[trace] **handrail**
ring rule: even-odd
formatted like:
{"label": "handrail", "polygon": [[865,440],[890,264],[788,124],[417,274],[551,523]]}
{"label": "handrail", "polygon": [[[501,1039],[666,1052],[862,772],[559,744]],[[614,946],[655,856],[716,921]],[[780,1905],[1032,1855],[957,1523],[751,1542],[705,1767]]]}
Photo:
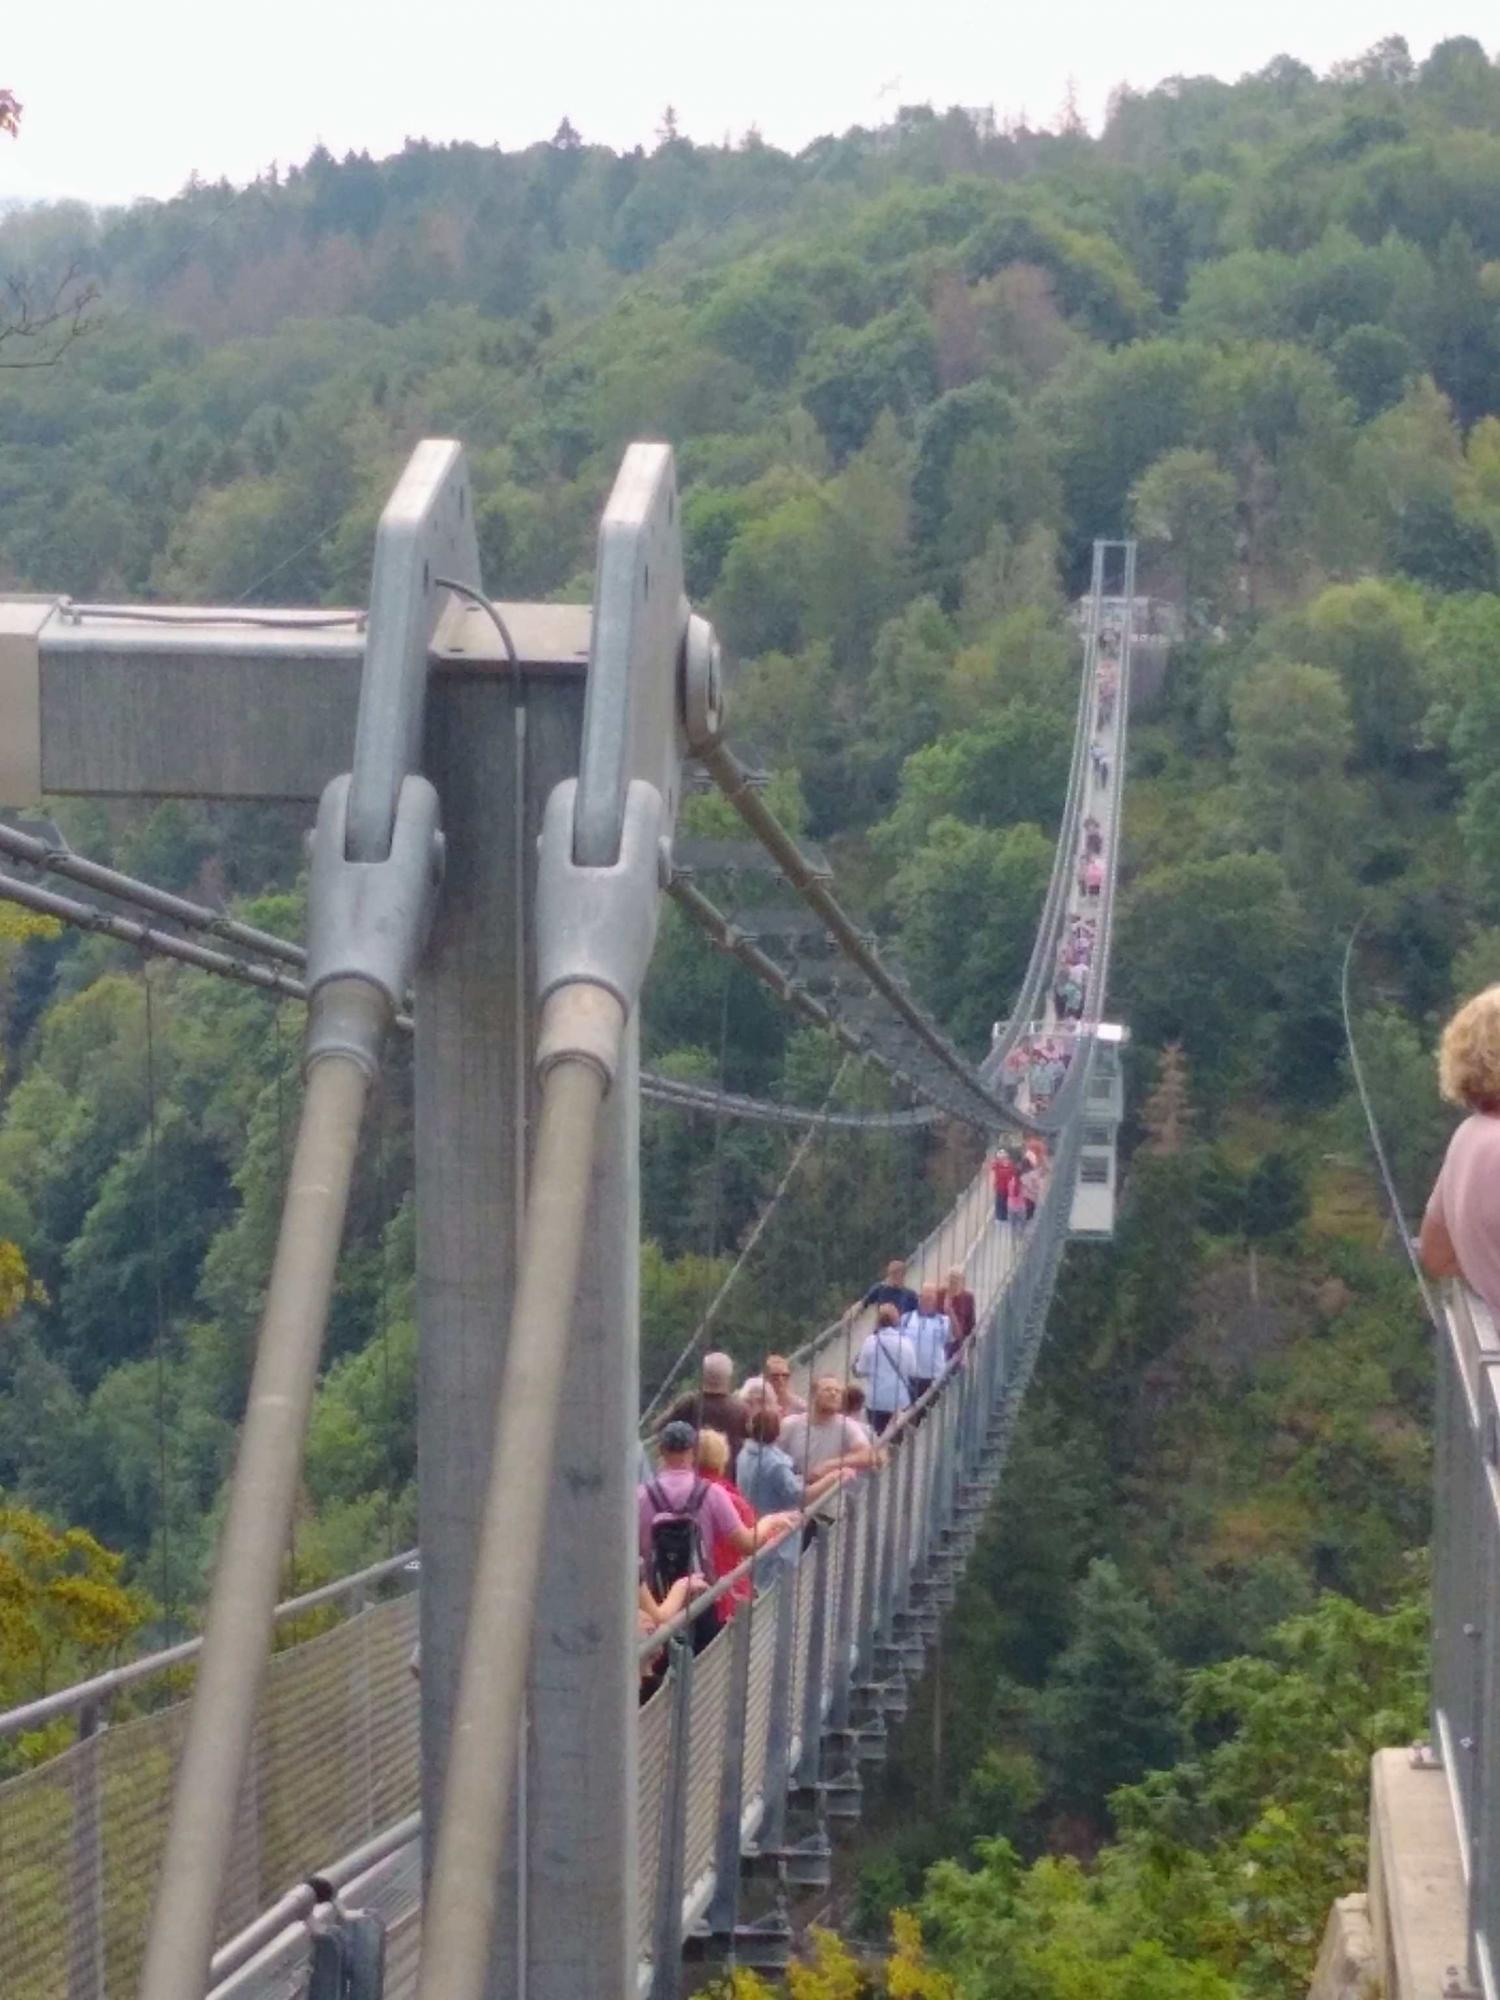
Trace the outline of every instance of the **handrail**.
{"label": "handrail", "polygon": [[1493,1580],[1500,1574],[1500,1333],[1489,1307],[1459,1280],[1444,1287],[1437,1361],[1432,1657],[1432,1745],[1446,1775],[1466,1882],[1470,1985],[1486,1994],[1496,1992],[1495,1942],[1500,1940],[1500,1857],[1492,1831],[1496,1789],[1500,1784],[1500,1661],[1493,1639],[1496,1611]]}
{"label": "handrail", "polygon": [[[201,1635],[119,1666],[0,1714],[0,1741],[9,1740],[68,1715],[99,1705],[132,1686],[193,1661],[202,1650]],[[369,1588],[419,1563],[418,1551],[415,1547],[280,1603],[273,1612],[276,1625]]]}
{"label": "handrail", "polygon": [[216,1986],[231,1977],[261,1951],[295,1929],[320,1904],[334,1898],[367,1871],[420,1836],[422,1813],[413,1811],[320,1872],[286,1893],[214,1953],[210,1966],[210,1981]]}

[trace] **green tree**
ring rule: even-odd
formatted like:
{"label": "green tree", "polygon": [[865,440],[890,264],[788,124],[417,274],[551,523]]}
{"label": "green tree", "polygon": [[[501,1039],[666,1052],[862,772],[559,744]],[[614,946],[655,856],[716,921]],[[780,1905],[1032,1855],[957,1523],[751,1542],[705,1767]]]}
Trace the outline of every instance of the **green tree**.
{"label": "green tree", "polygon": [[868,771],[879,796],[888,793],[905,758],[938,735],[945,719],[947,681],[956,648],[956,636],[951,620],[932,596],[912,600],[899,616],[887,622],[877,638],[868,680],[864,736],[856,747],[858,758]]}
{"label": "green tree", "polygon": [[24,1506],[0,1506],[0,1698],[7,1706],[41,1696],[70,1677],[79,1678],[108,1666],[143,1622],[150,1606],[144,1596],[120,1583],[123,1561],[80,1528],[60,1529]]}
{"label": "green tree", "polygon": [[1243,1202],[1243,1226],[1246,1235],[1253,1240],[1283,1236],[1296,1228],[1306,1216],[1308,1204],[1305,1182],[1294,1160],[1283,1149],[1273,1149],[1262,1156],[1246,1181]]}
{"label": "green tree", "polygon": [[1076,535],[1118,534],[1133,483],[1165,452],[1194,441],[1197,411],[1213,365],[1212,350],[1191,342],[1154,340],[1107,353],[1092,353],[1066,381],[1060,381],[1044,396],[1043,411],[1056,425],[1067,509]]}
{"label": "green tree", "polygon": [[1358,799],[1345,773],[1353,742],[1348,700],[1337,676],[1328,669],[1273,658],[1240,679],[1231,697],[1234,768],[1247,825],[1254,837],[1280,855],[1298,892],[1323,914],[1339,910],[1349,890],[1349,849],[1357,824]]}
{"label": "green tree", "polygon": [[1434,312],[1431,351],[1433,373],[1441,388],[1451,397],[1458,418],[1464,427],[1494,410],[1500,380],[1500,339],[1493,302],[1486,298],[1480,279],[1473,241],[1457,219],[1445,231],[1434,262]]}
{"label": "green tree", "polygon": [[1369,421],[1397,403],[1418,370],[1418,358],[1407,338],[1393,329],[1379,324],[1355,324],[1340,335],[1328,352],[1340,388],[1351,399],[1362,421]]}
{"label": "green tree", "polygon": [[921,848],[899,869],[891,885],[891,897],[900,918],[899,942],[920,992],[956,1037],[973,1051],[986,1047],[991,1024],[1007,995],[1019,987],[1051,865],[1050,845],[1035,826],[1023,824],[1004,829],[967,826],[954,817],[934,821]]}
{"label": "green tree", "polygon": [[1098,1819],[1114,1789],[1174,1760],[1180,1745],[1176,1677],[1158,1639],[1147,1600],[1127,1586],[1112,1560],[1097,1557],[1077,1589],[1075,1633],[1053,1666],[1038,1711],[1042,1751],[1058,1801],[1065,1807]]}
{"label": "green tree", "polygon": [[1338,673],[1347,692],[1358,757],[1363,764],[1385,769],[1408,769],[1419,743],[1419,728],[1426,703],[1425,662],[1428,645],[1426,618],[1416,592],[1372,578],[1350,585],[1335,585],[1318,595],[1299,620],[1307,658]]}
{"label": "green tree", "polygon": [[1233,854],[1211,859],[1194,859],[1151,871],[1134,884],[1124,901],[1119,944],[1121,1004],[1139,1037],[1152,1044],[1180,1041],[1202,1089],[1219,1088],[1254,1061],[1275,997],[1277,972],[1299,916],[1281,863],[1269,854]]}
{"label": "green tree", "polygon": [[882,410],[906,418],[932,398],[937,383],[932,327],[927,313],[913,300],[856,330],[838,326],[824,330],[811,345],[801,371],[803,400],[818,422],[833,452],[842,460],[863,446]]}
{"label": "green tree", "polygon": [[1161,552],[1176,573],[1188,606],[1201,603],[1210,613],[1223,601],[1235,546],[1236,491],[1233,479],[1223,471],[1211,452],[1179,448],[1158,458],[1132,486],[1129,505],[1134,532],[1149,548]]}
{"label": "green tree", "polygon": [[1069,724],[1061,715],[1024,702],[1007,703],[986,726],[941,736],[909,756],[902,767],[899,798],[891,815],[872,835],[878,847],[897,862],[921,845],[934,821],[946,815],[981,825],[1003,825],[1019,821],[1043,822],[1054,813],[1066,787],[1071,744]]}
{"label": "green tree", "polygon": [[[1453,1115],[1437,1096],[1435,1051],[1407,1014],[1387,1005],[1357,1012],[1353,1024],[1354,1036],[1375,1116],[1400,1197],[1408,1217],[1417,1215],[1425,1203],[1452,1129]],[[1365,1118],[1357,1100],[1349,1099],[1342,1118],[1345,1146],[1355,1158],[1368,1158],[1369,1140]]]}
{"label": "green tree", "polygon": [[[1216,1886],[1193,1928],[1205,1943],[1216,1937],[1243,1990],[1259,1996],[1295,1992],[1307,1981],[1329,1903],[1365,1876],[1369,1761],[1376,1749],[1413,1739],[1426,1721],[1425,1601],[1413,1590],[1391,1612],[1372,1612],[1330,1592],[1311,1613],[1291,1619],[1273,1633],[1265,1657],[1245,1656],[1203,1669],[1189,1679],[1182,1715],[1194,1738],[1194,1753],[1175,1768],[1117,1796],[1112,1804],[1127,1849],[1172,1865],[1194,1852],[1206,1854]],[[1236,1902],[1232,1928],[1225,1924],[1227,1898]]]}

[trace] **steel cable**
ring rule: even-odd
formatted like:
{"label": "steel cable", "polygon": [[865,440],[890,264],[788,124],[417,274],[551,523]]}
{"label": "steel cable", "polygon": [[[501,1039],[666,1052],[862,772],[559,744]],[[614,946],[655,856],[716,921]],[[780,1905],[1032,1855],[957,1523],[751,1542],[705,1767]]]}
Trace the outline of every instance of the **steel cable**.
{"label": "steel cable", "polygon": [[1344,1034],[1351,1070],[1371,1145],[1396,1230],[1429,1317],[1440,1331],[1446,1326],[1443,1308],[1423,1269],[1413,1234],[1408,1224],[1373,1105],[1355,1036],[1350,999],[1350,976],[1354,949],[1366,919],[1362,914],[1352,929],[1343,954],[1340,981],[1340,999]]}
{"label": "steel cable", "polygon": [[[725,1301],[787,1192],[809,1151],[825,1129],[821,1123],[812,1126],[801,1136],[779,1181],[758,1215],[733,1264],[718,1288],[691,1335],[665,1374],[661,1384],[640,1417],[643,1432],[666,1398],[684,1365],[693,1355],[713,1325]],[[826,1094],[825,1107],[830,1105],[842,1082],[850,1057],[844,1056]]]}
{"label": "steel cable", "polygon": [[[251,987],[305,1002],[306,984],[294,975],[275,970],[276,964],[302,968],[306,957],[304,948],[212,908],[86,859],[43,838],[0,821],[0,851],[27,865],[59,874],[117,900],[222,939],[259,957],[243,957],[201,946],[127,917],[0,872],[0,897],[84,931],[104,935],[147,954],[170,959]],[[641,1084],[648,1099],[686,1110],[765,1123],[811,1126],[828,1122],[818,1108],[790,1105],[712,1089],[646,1072]],[[924,1122],[938,1113],[841,1113],[830,1114],[836,1122],[850,1129]],[[403,1013],[393,1025],[409,1033],[413,1022]]]}

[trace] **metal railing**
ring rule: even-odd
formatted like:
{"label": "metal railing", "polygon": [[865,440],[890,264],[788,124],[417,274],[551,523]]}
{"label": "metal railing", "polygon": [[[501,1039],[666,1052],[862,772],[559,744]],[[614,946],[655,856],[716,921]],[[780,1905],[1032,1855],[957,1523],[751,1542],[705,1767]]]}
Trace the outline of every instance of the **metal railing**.
{"label": "metal railing", "polygon": [[[750,1575],[755,1592],[702,1653],[692,1652],[691,1623],[707,1598],[642,1644],[643,1663],[666,1654],[670,1671],[639,1712],[639,1991],[654,2000],[676,1995],[683,1938],[696,1926],[729,1940],[737,1927],[742,1856],[782,1857],[794,1852],[791,1814],[798,1801],[821,1800],[840,1815],[858,1810],[861,1764],[879,1752],[889,1724],[904,1709],[906,1681],[917,1673],[996,1488],[1039,1343],[1067,1230],[1080,1127],[1061,1140],[1055,1170],[1036,1218],[1024,1233],[993,1222],[987,1177],[978,1174],[911,1260],[915,1275],[961,1265],[977,1298],[979,1323],[964,1366],[934,1387],[892,1433],[887,1463],[826,1503],[816,1534],[803,1551],[752,1558],[714,1587],[715,1599]],[[332,1900],[332,1908],[377,1908],[391,1929],[385,2000],[406,2000],[414,1991],[420,1927],[420,1832],[415,1825]],[[214,2000],[291,2000],[308,1963],[308,1889],[288,1898],[286,1927],[272,1939],[264,1918],[217,1960]],[[840,1323],[804,1352],[805,1368],[847,1370],[850,1329]],[[408,1685],[393,1692],[415,1721],[415,1691]]]}
{"label": "metal railing", "polygon": [[[0,1986],[8,2000],[121,2000],[134,1993],[186,1714],[186,1694],[201,1643],[196,1638],[0,1715],[0,1740],[13,1741],[71,1718],[76,1740],[59,1755],[0,1784]],[[259,1711],[252,1768],[241,1796],[233,1879],[219,1916],[218,1935],[227,1939],[330,1856],[346,1853],[416,1807],[417,1721],[408,1662],[416,1634],[415,1557],[410,1551],[279,1606],[278,1625],[336,1612],[340,1622],[274,1656]],[[145,1710],[126,1719],[113,1719],[127,1703]]]}
{"label": "metal railing", "polygon": [[1487,1307],[1463,1285],[1454,1283],[1446,1296],[1437,1360],[1432,1669],[1433,1743],[1448,1779],[1467,1887],[1471,1982],[1491,2000],[1496,1996],[1500,1934],[1500,1653],[1496,1647],[1495,1611],[1500,1602],[1500,1334]]}

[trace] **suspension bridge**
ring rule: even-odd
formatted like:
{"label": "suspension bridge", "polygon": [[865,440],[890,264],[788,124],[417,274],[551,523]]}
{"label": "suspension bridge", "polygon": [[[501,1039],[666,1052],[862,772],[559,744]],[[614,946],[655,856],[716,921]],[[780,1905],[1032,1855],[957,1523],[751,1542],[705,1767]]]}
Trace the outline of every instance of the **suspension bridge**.
{"label": "suspension bridge", "polygon": [[[12,2000],[491,1999],[680,1992],[684,1949],[773,1966],[790,1950],[789,1891],[828,1880],[831,1824],[859,1813],[863,1771],[883,1755],[998,1484],[1068,1238],[1113,1228],[1120,1033],[1106,1018],[1136,594],[1133,544],[1096,543],[1070,768],[1054,863],[1027,971],[982,1062],[960,1052],[841,904],[828,869],[781,825],[726,738],[717,641],[686,603],[672,454],[633,445],[603,518],[592,606],[494,605],[483,590],[462,450],[421,445],[381,519],[367,613],[83,605],[64,599],[0,600],[0,800],[21,809],[52,795],[317,801],[305,946],[77,856],[42,822],[0,824],[0,893],[60,919],[307,1005],[304,1102],[204,1635],[1,1716],[0,1739],[63,1725],[71,1745],[0,1787],[0,1961]],[[997,1226],[984,1163],[908,1259],[915,1279],[962,1269],[978,1310],[969,1355],[892,1430],[885,1463],[825,1501],[798,1560],[745,1565],[754,1594],[705,1651],[689,1643],[700,1601],[643,1643],[635,1620],[639,1099],[691,1113],[870,1131],[954,1120],[985,1142],[1024,1130],[1045,1137],[1051,1168],[1029,1224]],[[363,1109],[390,1033],[415,1035],[420,1548],[278,1607],[276,1602]],[[910,1106],[882,1112],[777,1104],[640,1073],[635,1016],[662,895],[792,1013],[886,1075]],[[719,787],[759,865],[788,889],[826,956],[812,973],[779,918],[729,915],[713,897],[725,852],[677,838],[678,804],[692,772]],[[845,1316],[793,1357],[804,1379],[847,1368],[865,1324]],[[1088,937],[1082,1010],[1058,1011],[1059,950]],[[670,1671],[639,1705],[640,1660],[667,1650]],[[272,1646],[312,1617],[317,1636]]]}

